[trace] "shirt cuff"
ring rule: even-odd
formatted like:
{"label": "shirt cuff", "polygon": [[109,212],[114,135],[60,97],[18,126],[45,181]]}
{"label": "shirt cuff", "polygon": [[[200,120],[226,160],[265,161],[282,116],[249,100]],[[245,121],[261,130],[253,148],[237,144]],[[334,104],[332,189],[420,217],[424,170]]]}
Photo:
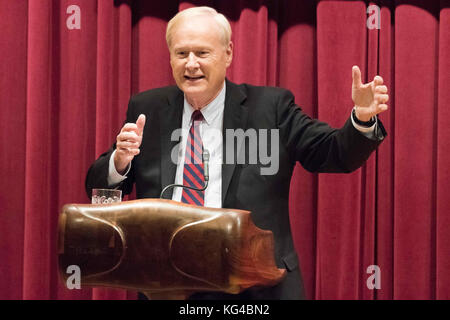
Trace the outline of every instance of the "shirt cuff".
{"label": "shirt cuff", "polygon": [[109,187],[115,186],[127,178],[127,174],[129,173],[131,167],[131,163],[129,164],[127,169],[124,175],[119,174],[116,169],[115,166],[114,162],[114,158],[116,151],[115,149],[111,155],[109,162],[109,172],[107,180]]}
{"label": "shirt cuff", "polygon": [[375,127],[377,126],[377,117],[375,117],[375,122],[372,126],[368,127],[362,126],[358,124],[354,121],[353,115],[351,115],[351,120],[354,127],[364,135],[369,138],[372,138],[374,134]]}

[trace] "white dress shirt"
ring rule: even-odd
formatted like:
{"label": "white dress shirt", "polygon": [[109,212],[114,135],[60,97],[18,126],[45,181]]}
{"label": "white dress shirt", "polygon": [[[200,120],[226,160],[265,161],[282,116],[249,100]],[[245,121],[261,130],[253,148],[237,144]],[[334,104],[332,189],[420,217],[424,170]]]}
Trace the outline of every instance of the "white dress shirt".
{"label": "white dress shirt", "polygon": [[[200,110],[204,118],[200,125],[200,134],[204,149],[208,150],[210,155],[209,166],[209,185],[205,191],[204,202],[205,207],[222,208],[222,168],[223,144],[222,133],[226,85],[224,84],[222,89],[216,98],[210,103]],[[182,129],[181,144],[178,154],[178,162],[175,180],[175,184],[183,184],[183,177],[184,163],[187,140],[192,122],[191,116],[195,109],[189,104],[185,97],[182,121]],[[182,191],[181,186],[174,189],[172,200],[181,201]]]}

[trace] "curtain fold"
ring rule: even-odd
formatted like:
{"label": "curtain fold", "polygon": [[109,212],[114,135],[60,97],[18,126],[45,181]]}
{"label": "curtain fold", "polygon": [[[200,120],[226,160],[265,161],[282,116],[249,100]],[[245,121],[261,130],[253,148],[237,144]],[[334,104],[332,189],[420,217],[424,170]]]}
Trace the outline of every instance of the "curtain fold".
{"label": "curtain fold", "polygon": [[24,251],[23,274],[23,299],[49,298],[52,286],[52,280],[56,270],[53,267],[56,247],[54,245],[55,239],[51,228],[58,210],[58,188],[56,179],[58,170],[58,163],[55,159],[58,155],[58,121],[59,111],[54,103],[57,98],[57,88],[53,87],[52,76],[57,74],[55,68],[57,57],[56,53],[58,44],[57,28],[52,28],[56,16],[52,15],[53,7],[51,2],[41,3],[30,1],[28,11],[28,38],[27,65],[26,125],[22,128],[26,129],[25,158],[25,187],[22,192],[24,204]]}
{"label": "curtain fold", "polygon": [[[0,194],[0,299],[136,299],[136,293],[121,290],[95,289],[68,290],[59,278],[57,260],[57,223],[59,211],[65,203],[88,203],[83,180],[93,160],[110,147],[123,124],[130,96],[138,92],[174,83],[165,42],[165,28],[169,19],[180,10],[197,5],[213,6],[229,18],[233,29],[234,58],[226,76],[234,82],[285,87],[293,92],[297,103],[307,113],[337,127],[342,126],[351,113],[351,67],[357,64],[361,69],[364,82],[371,81],[376,74],[381,75],[389,89],[389,110],[380,116],[389,135],[362,168],[350,174],[311,174],[297,164],[292,178],[289,203],[292,230],[308,299],[450,299],[450,200],[446,193],[450,188],[450,110],[450,1],[338,1],[210,0],[157,2],[140,0],[93,1],[89,0],[36,0],[20,1],[0,0],[0,85],[1,151],[0,162],[3,190]],[[369,4],[381,7],[380,29],[369,29],[366,24]],[[367,288],[368,266],[380,266],[381,288],[373,290]]]}
{"label": "curtain fold", "polygon": [[437,127],[437,158],[436,171],[438,175],[436,182],[436,268],[436,298],[441,299],[450,299],[449,286],[450,288],[450,255],[440,253],[449,251],[448,246],[450,242],[450,201],[446,192],[450,189],[450,172],[449,168],[450,160],[450,146],[448,142],[450,135],[450,110],[448,107],[450,103],[450,14],[449,1],[440,1],[441,9],[445,4],[447,7],[439,11],[439,47],[438,90]]}
{"label": "curtain fold", "polygon": [[[22,299],[24,252],[24,211],[25,207],[24,194],[25,187],[26,125],[27,69],[27,62],[28,4],[24,1],[0,1],[0,28],[2,32],[0,36],[0,45],[2,57],[0,61],[0,118],[2,122],[0,129],[1,134],[0,143],[0,163],[3,172],[0,179],[3,189],[0,193],[0,219],[1,223],[0,242],[0,273],[5,276],[0,277],[0,298]],[[14,14],[1,14],[5,12],[13,12]]]}
{"label": "curtain fold", "polygon": [[383,113],[383,123],[389,135],[384,143],[386,143],[385,147],[377,149],[376,158],[376,207],[375,226],[376,234],[375,255],[374,260],[383,272],[381,278],[381,286],[382,290],[378,290],[374,293],[377,299],[393,299],[393,288],[394,274],[393,270],[394,216],[394,175],[393,171],[394,165],[394,153],[395,129],[394,122],[396,89],[394,79],[395,63],[394,65],[395,42],[394,34],[395,27],[391,23],[393,20],[395,7],[390,2],[386,1],[381,9],[381,21],[382,29],[380,29],[378,40],[378,69],[390,91],[389,112]]}
{"label": "curtain fold", "polygon": [[[407,4],[402,4],[397,7],[395,13],[396,24],[395,29],[395,142],[394,187],[394,297],[402,296],[407,299],[415,297],[421,299],[436,298],[436,182],[437,174],[435,170],[436,162],[436,121],[438,82],[438,47],[439,25],[437,19],[438,3],[434,2],[427,10]],[[419,140],[416,135],[410,133],[411,128],[421,136]],[[395,241],[400,236],[402,241]]]}

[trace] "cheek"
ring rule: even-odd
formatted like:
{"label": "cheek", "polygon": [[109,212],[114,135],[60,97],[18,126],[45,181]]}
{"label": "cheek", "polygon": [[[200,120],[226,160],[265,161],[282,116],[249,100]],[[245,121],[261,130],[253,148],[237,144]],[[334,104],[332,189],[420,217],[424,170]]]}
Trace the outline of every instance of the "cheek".
{"label": "cheek", "polygon": [[182,63],[176,61],[172,61],[171,59],[170,63],[172,70],[173,75],[178,74],[183,71],[183,67]]}

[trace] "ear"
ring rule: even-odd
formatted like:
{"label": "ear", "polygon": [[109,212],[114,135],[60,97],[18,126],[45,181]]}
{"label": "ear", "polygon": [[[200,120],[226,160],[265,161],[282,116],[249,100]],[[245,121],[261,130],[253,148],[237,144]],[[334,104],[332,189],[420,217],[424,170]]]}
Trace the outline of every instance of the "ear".
{"label": "ear", "polygon": [[226,49],[227,60],[226,65],[228,67],[230,66],[232,61],[233,55],[233,46],[234,46],[232,41],[230,41]]}

